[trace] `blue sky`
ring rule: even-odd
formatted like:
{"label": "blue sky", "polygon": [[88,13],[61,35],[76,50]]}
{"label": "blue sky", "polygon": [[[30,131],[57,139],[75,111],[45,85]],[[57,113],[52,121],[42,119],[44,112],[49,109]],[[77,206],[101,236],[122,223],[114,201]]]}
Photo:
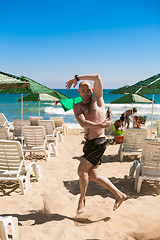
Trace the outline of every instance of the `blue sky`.
{"label": "blue sky", "polygon": [[115,88],[123,86],[127,84],[133,84],[138,81],[145,79],[160,72],[160,0],[111,1],[105,0],[73,0],[47,0],[43,1],[39,0],[26,1],[0,0],[1,13],[0,16],[0,71],[10,73],[19,76],[23,75],[31,78],[51,88],[64,88],[64,83],[76,74],[90,74],[97,73],[101,75],[103,82],[104,88]]}

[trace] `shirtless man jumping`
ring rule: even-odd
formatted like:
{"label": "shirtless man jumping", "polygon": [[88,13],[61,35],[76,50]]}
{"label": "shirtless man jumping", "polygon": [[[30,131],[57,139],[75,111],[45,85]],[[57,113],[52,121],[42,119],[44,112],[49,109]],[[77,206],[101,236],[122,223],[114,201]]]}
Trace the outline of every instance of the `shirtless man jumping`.
{"label": "shirtless man jumping", "polygon": [[[78,122],[84,130],[85,134],[86,141],[83,149],[84,153],[83,157],[79,165],[78,170],[80,190],[81,194],[80,195],[77,211],[77,215],[78,215],[84,212],[85,202],[85,197],[88,185],[89,179],[98,183],[102,186],[110,191],[114,194],[116,200],[113,208],[113,212],[118,208],[125,199],[126,195],[116,188],[110,181],[110,180],[99,175],[98,171],[98,167],[101,162],[101,158],[106,148],[106,141],[104,131],[104,129],[110,125],[109,119],[105,119],[105,105],[103,99],[103,87],[101,79],[98,74],[90,74],[81,76],[75,75],[75,77],[67,82],[66,83],[66,88],[70,89],[72,85],[75,87],[80,79],[79,89],[78,91],[82,99],[80,103],[75,104],[73,109],[76,118]],[[91,83],[86,80],[94,81],[94,93]]]}

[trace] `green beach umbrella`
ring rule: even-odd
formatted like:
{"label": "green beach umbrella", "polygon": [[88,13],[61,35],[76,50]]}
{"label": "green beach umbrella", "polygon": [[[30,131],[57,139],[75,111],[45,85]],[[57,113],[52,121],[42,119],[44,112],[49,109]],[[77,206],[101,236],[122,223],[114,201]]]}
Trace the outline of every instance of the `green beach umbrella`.
{"label": "green beach umbrella", "polygon": [[27,77],[22,76],[21,79],[25,80],[25,81],[29,82],[31,91],[33,94],[36,93],[46,93],[51,95],[61,100],[61,99],[65,99],[69,98],[65,95],[57,91],[47,87]]}
{"label": "green beach umbrella", "polygon": [[135,89],[131,89],[129,85],[125,85],[127,86],[121,87],[119,88],[109,92],[109,94],[120,94],[131,93],[131,94],[136,92],[139,88]]}
{"label": "green beach umbrella", "polygon": [[82,98],[80,97],[76,97],[78,98],[70,99],[64,99],[60,101],[61,104],[64,110],[65,111],[69,111],[67,110],[73,109],[74,104],[78,103],[82,101]]}
{"label": "green beach umbrella", "polygon": [[20,77],[0,71],[0,93],[27,93],[31,92],[30,88],[29,87],[30,85],[28,81],[20,78]]}
{"label": "green beach umbrella", "polygon": [[[153,76],[149,78],[148,78],[145,80],[140,81],[130,87],[134,86],[137,87],[142,88],[141,92],[143,93],[141,94],[156,94],[157,91],[155,90],[160,89],[160,74],[157,74]],[[159,92],[158,93],[159,95]]]}
{"label": "green beach umbrella", "polygon": [[[48,102],[53,101],[57,101],[61,100],[49,94],[45,93],[38,93],[36,94],[29,94],[25,96],[24,95],[23,101],[33,102],[36,101],[44,101]],[[19,102],[22,100],[20,99],[17,101]]]}
{"label": "green beach umbrella", "polygon": [[[31,92],[30,85],[29,81],[27,79],[23,79],[20,77],[0,71],[0,93],[21,93],[21,99],[23,100],[23,93],[29,93]],[[21,107],[21,122],[23,122],[23,106],[23,102],[22,100]],[[22,124],[21,128],[23,127],[23,123]],[[22,136],[23,138],[23,133]],[[23,145],[23,140],[22,143]]]}
{"label": "green beach umbrella", "polygon": [[[69,98],[65,95],[55,90],[53,90],[31,79],[27,77],[24,76],[20,77],[24,80],[28,81],[30,85],[30,90],[31,88],[32,93],[28,95],[23,98],[23,101],[31,101],[29,102],[38,101],[39,103],[39,117],[40,115],[40,101],[51,101],[52,103],[52,109],[53,107],[53,101],[60,101],[62,99],[67,99]],[[20,101],[21,101],[21,99],[17,100]]]}
{"label": "green beach umbrella", "polygon": [[133,94],[127,93],[125,95],[111,102],[111,104],[114,103],[152,103],[152,100],[143,96],[137,94]]}
{"label": "green beach umbrella", "polygon": [[[31,93],[35,94],[42,93],[50,94],[54,97],[60,100],[68,97],[63,94],[60,93],[55,90],[53,90],[31,79],[23,76],[19,77],[15,76],[16,75],[9,74],[2,72],[0,72],[0,85],[1,85],[0,89],[0,93],[21,93],[21,120],[23,120],[23,93]],[[23,83],[22,88],[20,88],[20,83]],[[17,88],[16,86],[17,84]],[[25,85],[26,84],[28,85]]]}
{"label": "green beach umbrella", "polygon": [[145,80],[137,82],[137,83],[130,86],[127,85],[123,87],[119,88],[109,92],[111,94],[117,94],[134,93],[142,95],[149,94],[160,94],[160,74],[158,74],[153,76],[149,78],[148,78]]}
{"label": "green beach umbrella", "polygon": [[[23,97],[23,101],[32,102],[39,102],[39,118],[40,116],[40,102],[44,101],[45,102],[52,102],[52,108],[53,106],[53,102],[61,101],[60,100],[60,99],[53,96],[53,95],[45,93],[38,93],[36,94],[29,94]],[[22,100],[20,99],[16,101],[20,102]]]}

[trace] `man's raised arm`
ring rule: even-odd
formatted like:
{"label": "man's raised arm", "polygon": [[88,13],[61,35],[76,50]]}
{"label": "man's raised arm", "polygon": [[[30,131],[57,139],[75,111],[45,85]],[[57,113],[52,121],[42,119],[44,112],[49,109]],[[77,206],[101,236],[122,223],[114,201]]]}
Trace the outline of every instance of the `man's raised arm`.
{"label": "man's raised arm", "polygon": [[87,80],[94,81],[94,93],[95,97],[99,98],[103,96],[103,86],[102,81],[99,74],[90,74],[86,75],[80,75],[82,76],[75,75],[77,76],[67,82],[66,83],[66,88],[69,89],[70,89],[73,84],[74,88],[76,86],[78,81],[81,80]]}

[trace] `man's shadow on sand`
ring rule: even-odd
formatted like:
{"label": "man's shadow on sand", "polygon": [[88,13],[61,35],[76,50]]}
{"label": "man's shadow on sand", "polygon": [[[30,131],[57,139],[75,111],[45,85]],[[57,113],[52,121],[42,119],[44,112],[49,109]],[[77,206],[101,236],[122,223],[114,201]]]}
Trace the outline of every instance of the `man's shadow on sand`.
{"label": "man's shadow on sand", "polygon": [[[39,210],[40,211],[30,210],[28,214],[8,214],[6,215],[11,215],[17,217],[19,222],[19,225],[22,226],[25,221],[31,220],[35,221],[30,225],[32,226],[41,224],[52,221],[62,221],[65,219],[72,221],[77,225],[75,226],[90,224],[102,221],[106,222],[110,220],[110,217],[106,217],[101,219],[96,220],[92,220],[85,216],[72,217],[64,215],[57,213],[49,213],[46,208],[44,202],[44,206],[43,209]],[[125,177],[124,179],[112,177],[108,179],[117,187],[122,191],[126,193],[128,197],[128,198],[125,200],[134,198],[135,199],[139,197],[140,196],[144,196],[148,195],[153,196],[159,195],[160,187],[157,187],[151,183],[147,182],[144,181],[140,194],[137,194],[135,190],[134,189],[134,179],[129,179],[131,178]],[[114,197],[111,192],[108,191],[98,184],[94,182],[90,182],[88,186],[88,187],[86,195],[87,196],[99,195],[104,198],[111,197],[109,198],[114,198]],[[80,193],[79,184],[78,180],[72,180],[70,181],[63,181],[64,185],[69,192],[74,195],[76,195]]]}
{"label": "man's shadow on sand", "polygon": [[47,222],[56,221],[62,221],[65,219],[67,219],[74,222],[77,226],[80,224],[90,224],[103,221],[104,222],[105,222],[109,221],[110,217],[106,217],[101,219],[96,220],[92,220],[86,217],[80,217],[82,216],[75,217],[71,217],[64,215],[56,213],[48,213],[46,209],[43,209],[38,211],[32,210],[30,210],[30,213],[26,214],[7,214],[3,215],[3,214],[0,216],[8,216],[12,215],[13,217],[17,217],[18,219],[18,224],[19,226],[23,226],[24,225],[20,222],[24,222],[29,220],[31,221],[33,220],[34,222],[31,226],[43,224]]}
{"label": "man's shadow on sand", "polygon": [[[113,177],[108,179],[119,189],[127,195],[127,199],[135,199],[139,197],[140,196],[144,196],[148,195],[151,196],[155,196],[160,194],[160,185],[156,185],[152,182],[149,182],[143,181],[140,193],[138,193],[136,192],[134,187],[135,185],[135,179],[132,179],[127,176],[126,175],[123,179],[121,178],[117,178]],[[107,190],[97,183],[91,181],[88,186],[86,194],[86,196],[92,196],[99,195],[104,198],[105,198],[109,197],[114,198],[113,194],[109,191]],[[69,192],[74,195],[78,195],[80,193],[79,182],[78,180],[72,180],[70,181],[63,181],[64,185]]]}
{"label": "man's shadow on sand", "polygon": [[[135,180],[133,177],[132,179],[127,176],[124,176],[124,178],[119,178],[113,177],[108,179],[115,185],[115,186],[127,195],[127,199],[125,200],[133,198],[135,199],[139,197],[140,196],[150,195],[151,196],[155,196],[160,194],[160,185],[155,185],[155,182],[143,181],[140,193],[135,192]],[[103,197],[104,198],[109,197],[114,198],[113,194],[109,191],[105,189],[101,186],[98,184],[94,182],[89,182],[88,188],[86,194],[86,196],[90,196],[99,195]],[[63,181],[64,185],[69,192],[74,195],[76,195],[80,193],[79,184],[78,180],[72,180],[70,181]],[[113,163],[120,162],[119,158],[119,154],[117,153],[118,154],[103,155],[102,158],[102,164]],[[122,165],[124,161],[125,162],[132,162],[133,164],[134,159],[137,159],[137,156],[125,156],[124,155]],[[81,161],[82,157],[83,156],[77,156],[73,157],[73,159],[78,159],[76,160]]]}

